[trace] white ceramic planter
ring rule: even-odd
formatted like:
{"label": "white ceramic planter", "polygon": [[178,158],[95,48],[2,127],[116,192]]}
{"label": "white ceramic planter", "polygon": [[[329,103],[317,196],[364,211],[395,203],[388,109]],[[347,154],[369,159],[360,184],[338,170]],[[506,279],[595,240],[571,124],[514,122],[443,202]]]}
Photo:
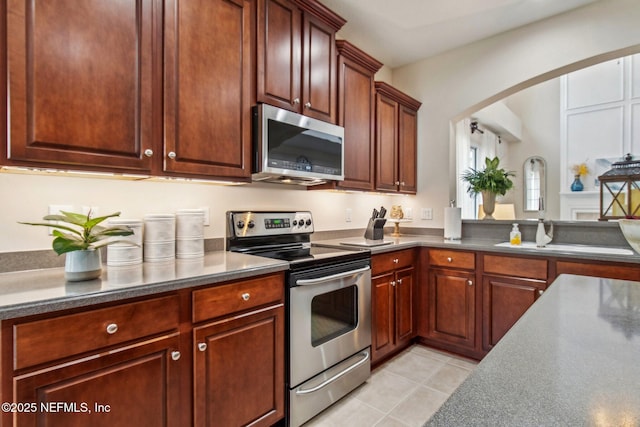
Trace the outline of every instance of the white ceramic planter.
{"label": "white ceramic planter", "polygon": [[65,270],[65,277],[67,281],[81,281],[94,279],[100,277],[102,270],[102,262],[100,249],[91,249],[89,250],[83,250],[68,252],[66,253]]}

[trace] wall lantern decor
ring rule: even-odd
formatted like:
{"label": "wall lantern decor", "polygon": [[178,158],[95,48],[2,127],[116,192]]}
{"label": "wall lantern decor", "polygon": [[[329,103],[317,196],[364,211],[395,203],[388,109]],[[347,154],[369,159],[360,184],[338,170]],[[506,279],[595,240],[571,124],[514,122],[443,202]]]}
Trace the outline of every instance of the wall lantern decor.
{"label": "wall lantern decor", "polygon": [[633,160],[632,154],[627,154],[622,161],[616,162],[612,164],[612,168],[598,177],[600,184],[600,215],[599,220],[603,221],[611,219],[632,218],[640,218],[640,160]]}

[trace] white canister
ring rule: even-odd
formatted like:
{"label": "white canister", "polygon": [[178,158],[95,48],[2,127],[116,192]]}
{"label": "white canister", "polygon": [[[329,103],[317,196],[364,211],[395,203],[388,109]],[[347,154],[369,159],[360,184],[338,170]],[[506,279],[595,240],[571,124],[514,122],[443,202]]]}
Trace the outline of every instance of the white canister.
{"label": "white canister", "polygon": [[175,214],[148,214],[144,216],[144,242],[166,242],[175,240],[176,226]]}
{"label": "white canister", "polygon": [[184,209],[176,212],[176,236],[178,239],[183,238],[202,238],[204,235],[204,211],[200,209]]}
{"label": "white canister", "polygon": [[173,239],[172,241],[162,242],[149,242],[145,241],[144,246],[144,262],[155,262],[171,260],[175,258],[175,242]]}
{"label": "white canister", "polygon": [[203,238],[184,239],[178,238],[176,241],[176,258],[195,258],[204,256],[204,242]]}
{"label": "white canister", "polygon": [[142,245],[137,246],[133,245],[116,244],[112,244],[107,247],[107,265],[112,266],[128,266],[142,263],[143,257],[143,249]]}
{"label": "white canister", "polygon": [[127,246],[130,244],[138,245],[142,245],[143,241],[143,220],[137,219],[111,218],[109,221],[109,226],[117,226],[122,227],[122,226],[130,228],[134,234],[127,236],[115,236],[110,239],[119,242],[109,245],[111,246],[116,245]]}

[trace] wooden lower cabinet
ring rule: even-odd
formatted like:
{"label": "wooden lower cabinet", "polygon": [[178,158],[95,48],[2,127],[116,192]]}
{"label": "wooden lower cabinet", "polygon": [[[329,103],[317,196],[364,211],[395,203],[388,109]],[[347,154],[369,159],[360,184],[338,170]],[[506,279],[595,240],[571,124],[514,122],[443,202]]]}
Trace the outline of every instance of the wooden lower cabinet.
{"label": "wooden lower cabinet", "polygon": [[489,276],[483,276],[483,349],[488,351],[497,343],[544,291],[547,283],[539,280],[521,279],[511,277]]}
{"label": "wooden lower cabinet", "polygon": [[[374,276],[372,280],[372,363],[378,362],[387,356],[395,353],[408,346],[416,335],[415,318],[414,314],[416,301],[415,292],[415,254],[412,250],[373,256],[372,261],[372,268]],[[398,268],[384,271],[390,265],[398,265]]]}
{"label": "wooden lower cabinet", "polygon": [[428,338],[463,349],[474,350],[476,343],[475,337],[476,323],[476,297],[475,274],[471,272],[440,269],[433,269],[429,272],[428,299],[429,315],[427,333]]}
{"label": "wooden lower cabinet", "polygon": [[183,363],[179,349],[178,333],[93,356],[14,377],[15,393],[14,402],[23,405],[27,403],[31,405],[26,411],[20,410],[14,414],[13,426],[79,427],[146,426],[184,426],[183,413],[179,411],[181,395],[179,379],[179,364]]}
{"label": "wooden lower cabinet", "polygon": [[281,303],[275,307],[241,316],[236,316],[194,328],[194,342],[196,348],[194,358],[194,426],[269,426],[284,417],[284,308]]}

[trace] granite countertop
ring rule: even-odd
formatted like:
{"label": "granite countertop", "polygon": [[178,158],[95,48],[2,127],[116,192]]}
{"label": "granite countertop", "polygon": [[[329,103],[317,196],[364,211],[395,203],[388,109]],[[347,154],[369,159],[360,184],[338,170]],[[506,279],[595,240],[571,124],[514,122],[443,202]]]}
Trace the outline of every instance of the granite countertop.
{"label": "granite countertop", "polygon": [[0,319],[5,319],[66,309],[154,294],[195,286],[211,284],[286,270],[289,266],[288,262],[224,251],[208,252],[204,257],[195,259],[178,259],[166,262],[150,263],[146,262],[139,265],[123,267],[104,266],[101,278],[82,282],[66,282],[64,275],[64,268],[54,268],[6,273],[0,274]]}
{"label": "granite countertop", "polygon": [[640,352],[640,282],[626,281],[569,275],[561,275],[480,363],[472,373],[425,425],[431,426],[513,426],[640,425],[640,364],[637,359]]}
{"label": "granite countertop", "polygon": [[[416,247],[431,247],[445,249],[467,250],[499,253],[507,255],[514,254],[533,256],[567,258],[593,260],[621,262],[636,263],[640,264],[640,256],[629,247],[582,245],[566,245],[553,242],[545,248],[536,248],[534,242],[523,242],[523,246],[495,246],[504,242],[508,239],[489,239],[467,238],[459,240],[447,240],[440,236],[426,235],[403,235],[399,237],[393,237],[385,235],[384,242],[388,244],[380,245],[376,242],[374,246],[368,247],[372,254],[375,254]],[[346,248],[363,247],[366,239],[358,237],[349,237],[349,238],[325,240],[314,242],[316,244]],[[601,248],[603,252],[597,253],[586,252],[587,248]]]}

